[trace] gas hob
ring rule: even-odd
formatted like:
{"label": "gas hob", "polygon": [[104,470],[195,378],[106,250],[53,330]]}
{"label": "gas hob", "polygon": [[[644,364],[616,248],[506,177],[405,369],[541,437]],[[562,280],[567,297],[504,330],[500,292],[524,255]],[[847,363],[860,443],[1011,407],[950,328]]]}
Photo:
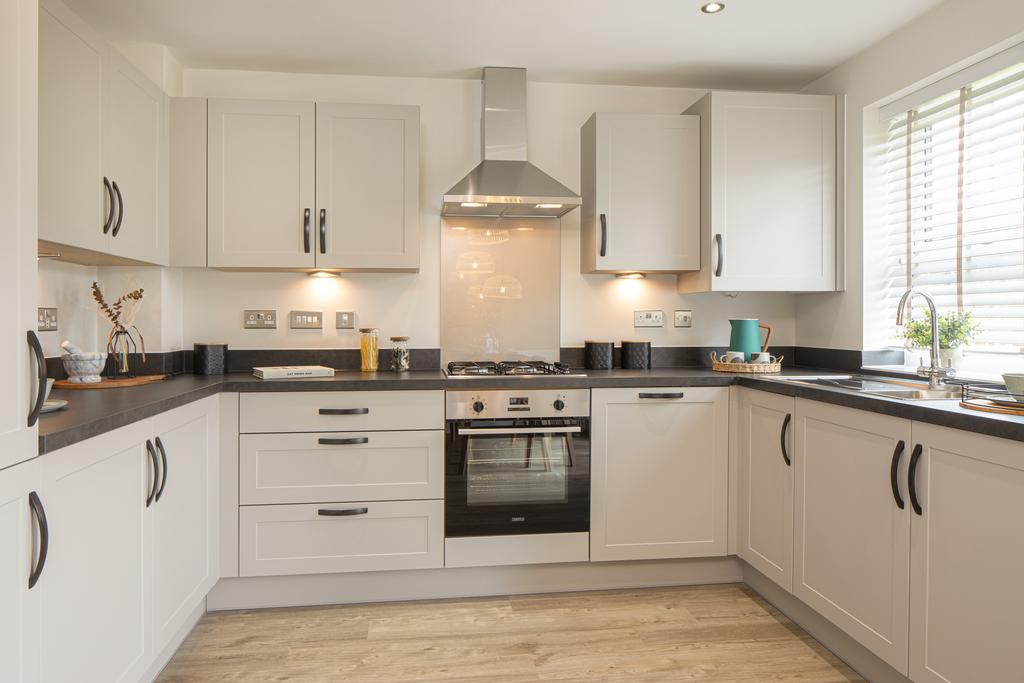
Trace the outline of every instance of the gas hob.
{"label": "gas hob", "polygon": [[583,373],[575,372],[568,366],[558,362],[552,363],[541,361],[504,361],[496,362],[490,361],[472,362],[453,361],[447,365],[447,375],[451,377],[463,378],[494,377],[586,377]]}

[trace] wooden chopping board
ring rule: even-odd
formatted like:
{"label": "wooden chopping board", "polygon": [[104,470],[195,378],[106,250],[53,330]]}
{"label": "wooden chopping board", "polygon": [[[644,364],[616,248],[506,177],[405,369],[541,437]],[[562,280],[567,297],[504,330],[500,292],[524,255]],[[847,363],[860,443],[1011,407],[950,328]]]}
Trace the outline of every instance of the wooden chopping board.
{"label": "wooden chopping board", "polygon": [[166,376],[160,373],[155,375],[145,375],[129,378],[109,378],[103,377],[99,383],[72,383],[67,380],[57,380],[54,384],[54,389],[69,390],[102,389],[122,388],[140,386],[163,380]]}

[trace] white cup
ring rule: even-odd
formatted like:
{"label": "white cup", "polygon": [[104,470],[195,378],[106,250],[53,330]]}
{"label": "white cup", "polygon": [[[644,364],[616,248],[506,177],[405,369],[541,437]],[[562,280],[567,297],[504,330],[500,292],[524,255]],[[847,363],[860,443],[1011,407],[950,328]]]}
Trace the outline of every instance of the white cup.
{"label": "white cup", "polygon": [[742,352],[731,351],[727,351],[724,356],[722,360],[727,363],[741,363],[745,362],[745,354]]}
{"label": "white cup", "polygon": [[760,353],[753,354],[750,362],[758,364],[768,364],[774,361],[771,355],[767,352],[758,352]]}

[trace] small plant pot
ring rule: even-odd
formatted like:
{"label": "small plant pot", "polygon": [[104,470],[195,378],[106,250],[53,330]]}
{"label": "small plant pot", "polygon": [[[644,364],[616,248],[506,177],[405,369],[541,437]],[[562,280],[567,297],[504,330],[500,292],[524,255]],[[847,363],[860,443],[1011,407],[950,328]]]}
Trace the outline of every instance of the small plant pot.
{"label": "small plant pot", "polygon": [[943,367],[949,367],[959,371],[963,362],[963,350],[960,348],[944,348],[939,350],[939,355],[941,363]]}

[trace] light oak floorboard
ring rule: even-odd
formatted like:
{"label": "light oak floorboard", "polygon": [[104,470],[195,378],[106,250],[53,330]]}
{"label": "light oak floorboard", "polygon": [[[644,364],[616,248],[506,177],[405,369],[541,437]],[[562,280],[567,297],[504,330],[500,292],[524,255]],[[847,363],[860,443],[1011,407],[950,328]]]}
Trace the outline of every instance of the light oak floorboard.
{"label": "light oak floorboard", "polygon": [[745,586],[723,585],[573,593],[210,613],[200,621],[158,679],[162,683],[205,681],[285,681],[367,683],[401,683],[411,681],[454,681],[459,683],[584,682],[647,683],[670,681],[849,683],[863,680],[815,640]]}

